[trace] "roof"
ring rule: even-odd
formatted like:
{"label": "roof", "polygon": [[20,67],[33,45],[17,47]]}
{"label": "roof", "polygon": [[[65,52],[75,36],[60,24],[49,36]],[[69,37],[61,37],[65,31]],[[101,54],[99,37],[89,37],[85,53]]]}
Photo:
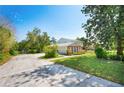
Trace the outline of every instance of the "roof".
{"label": "roof", "polygon": [[61,38],[56,42],[60,44],[63,43],[68,43],[76,41],[74,40],[65,38]]}
{"label": "roof", "polygon": [[72,42],[70,43],[66,43],[56,44],[59,46],[64,46],[64,47],[68,46],[72,44]]}

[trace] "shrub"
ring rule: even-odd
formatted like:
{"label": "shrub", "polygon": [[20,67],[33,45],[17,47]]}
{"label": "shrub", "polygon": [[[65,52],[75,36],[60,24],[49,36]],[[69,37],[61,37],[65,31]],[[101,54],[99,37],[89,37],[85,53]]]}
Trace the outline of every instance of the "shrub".
{"label": "shrub", "polygon": [[0,54],[0,60],[4,59],[3,58],[3,54],[1,52]]}
{"label": "shrub", "polygon": [[46,58],[53,58],[58,56],[57,50],[57,46],[55,45],[51,46],[48,46],[44,47],[45,57]]}
{"label": "shrub", "polygon": [[124,56],[113,55],[109,55],[109,59],[114,60],[120,61],[124,61]]}
{"label": "shrub", "polygon": [[95,49],[95,53],[97,58],[103,58],[107,59],[107,54],[105,50],[99,47]]}
{"label": "shrub", "polygon": [[122,57],[122,61],[124,62],[124,54]]}
{"label": "shrub", "polygon": [[33,48],[35,49],[27,49],[28,51],[26,52],[30,53],[34,53],[32,54],[38,53],[37,50],[38,49]]}
{"label": "shrub", "polygon": [[10,54],[15,56],[16,55],[18,54],[18,51],[14,50],[10,50],[9,52]]}

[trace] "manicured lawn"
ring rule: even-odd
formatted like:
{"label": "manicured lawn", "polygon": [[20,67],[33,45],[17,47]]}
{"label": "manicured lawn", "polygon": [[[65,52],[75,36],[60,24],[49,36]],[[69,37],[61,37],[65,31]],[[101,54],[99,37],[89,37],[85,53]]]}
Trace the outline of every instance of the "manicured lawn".
{"label": "manicured lawn", "polygon": [[53,61],[59,64],[65,65],[65,66],[73,68],[81,71],[86,72],[90,74],[98,76],[103,78],[106,79],[122,84],[124,84],[124,63],[117,61],[106,60],[98,59],[96,58],[94,53],[93,52],[89,52],[89,53],[84,54],[80,57],[71,58],[67,58],[56,60]]}

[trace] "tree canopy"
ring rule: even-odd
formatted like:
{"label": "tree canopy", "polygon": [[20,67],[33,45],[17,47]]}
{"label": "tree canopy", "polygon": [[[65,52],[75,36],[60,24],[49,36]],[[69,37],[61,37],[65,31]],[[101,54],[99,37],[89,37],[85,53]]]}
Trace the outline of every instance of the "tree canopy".
{"label": "tree canopy", "polygon": [[6,28],[2,26],[0,26],[0,52],[4,52],[2,53],[7,52],[13,47],[13,44],[15,43],[15,39],[14,34],[9,28]]}
{"label": "tree canopy", "polygon": [[21,41],[19,44],[19,50],[23,52],[24,53],[38,53],[42,52],[44,47],[48,45],[50,45],[50,38],[47,33],[48,32],[42,32],[41,34],[41,30],[39,28],[35,28],[30,32],[28,32],[26,40]]}
{"label": "tree canopy", "polygon": [[87,50],[90,44],[91,44],[87,38],[83,37],[79,38],[76,39],[80,41],[81,41],[83,45],[83,49]]}
{"label": "tree canopy", "polygon": [[116,46],[117,46],[117,55],[123,55],[123,52],[122,39],[124,36],[123,30],[124,28],[124,21],[123,23],[124,17],[124,6],[115,6],[111,5],[107,6],[103,5],[87,5],[89,6],[84,6],[81,11],[82,11],[82,13],[86,15],[88,20],[87,21],[85,25],[84,23],[82,27],[86,30],[85,31],[88,39],[89,39],[93,41],[94,41],[99,44],[103,47],[107,49],[110,49],[113,45]]}

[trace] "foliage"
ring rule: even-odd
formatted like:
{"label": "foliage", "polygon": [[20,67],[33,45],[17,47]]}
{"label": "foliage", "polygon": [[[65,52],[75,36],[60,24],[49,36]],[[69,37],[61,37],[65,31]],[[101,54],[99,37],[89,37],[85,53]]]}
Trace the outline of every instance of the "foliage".
{"label": "foliage", "polygon": [[21,53],[38,53],[42,52],[44,47],[48,45],[50,45],[50,40],[48,35],[47,32],[45,32],[41,33],[41,30],[38,28],[34,28],[32,32],[28,32],[26,40],[21,41],[19,44],[19,51],[21,51]]}
{"label": "foliage", "polygon": [[0,60],[4,59],[3,58],[3,54],[1,52],[0,54]]}
{"label": "foliage", "polygon": [[44,47],[45,57],[46,58],[53,58],[58,56],[57,50],[57,46],[55,45],[51,45],[53,46],[48,46]]}
{"label": "foliage", "polygon": [[95,49],[95,53],[97,58],[106,58],[107,56],[107,55],[106,51],[102,48],[99,47]]}
{"label": "foliage", "polygon": [[7,62],[11,57],[9,53],[0,53],[0,65],[1,65]]}
{"label": "foliage", "polygon": [[9,52],[15,44],[15,40],[14,31],[11,25],[8,20],[7,20],[2,17],[2,19],[0,16],[0,21],[1,19],[0,24],[0,65],[6,63],[4,62],[8,62],[6,61],[11,57],[9,53]]}
{"label": "foliage", "polygon": [[18,50],[19,51],[21,52],[19,53],[27,53],[28,49],[27,45],[27,41],[26,40],[22,40],[22,41],[18,43],[18,47],[19,45]]}
{"label": "foliage", "polygon": [[9,53],[14,56],[18,54],[18,51],[16,50],[10,50]]}
{"label": "foliage", "polygon": [[[44,47],[50,45],[50,37],[48,36],[47,32],[43,32],[43,35],[41,36],[41,38],[39,42],[41,42],[40,45],[41,46],[41,49],[40,49],[42,53]],[[41,41],[42,41],[42,42]]]}
{"label": "foliage", "polygon": [[9,52],[9,51],[12,47],[15,41],[14,35],[12,31],[8,28],[7,28],[0,26],[0,51],[4,53],[5,52]]}
{"label": "foliage", "polygon": [[117,55],[123,55],[123,51],[122,40],[124,36],[123,29],[124,23],[123,25],[124,16],[123,14],[124,10],[124,6],[117,6],[109,5],[111,6],[97,5],[98,6],[94,5],[87,5],[89,6],[84,6],[81,11],[82,11],[82,13],[86,15],[88,20],[87,21],[85,25],[84,23],[82,27],[84,28],[88,38],[89,39],[95,42],[96,43],[98,43],[103,47],[107,49],[110,49],[117,44]]}
{"label": "foliage", "polygon": [[83,44],[83,49],[87,50],[90,44],[91,44],[89,40],[87,38],[81,37],[82,38],[77,38],[77,40],[81,41]]}
{"label": "foliage", "polygon": [[53,37],[52,36],[51,42],[52,44],[56,44],[57,42],[55,38]]}
{"label": "foliage", "polygon": [[114,55],[108,55],[108,59],[120,61],[123,61],[124,63],[124,56]]}
{"label": "foliage", "polygon": [[18,47],[19,49],[19,45],[16,41],[13,46],[10,50],[9,52],[10,54],[15,56],[15,55],[19,54]]}
{"label": "foliage", "polygon": [[81,56],[82,57],[66,58],[62,59],[54,60],[55,63],[61,64],[66,66],[69,67],[85,72],[91,74],[107,79],[118,83],[124,84],[124,64],[118,61],[106,60],[102,59],[98,59],[96,58],[94,53],[92,52],[88,53],[86,53]]}

